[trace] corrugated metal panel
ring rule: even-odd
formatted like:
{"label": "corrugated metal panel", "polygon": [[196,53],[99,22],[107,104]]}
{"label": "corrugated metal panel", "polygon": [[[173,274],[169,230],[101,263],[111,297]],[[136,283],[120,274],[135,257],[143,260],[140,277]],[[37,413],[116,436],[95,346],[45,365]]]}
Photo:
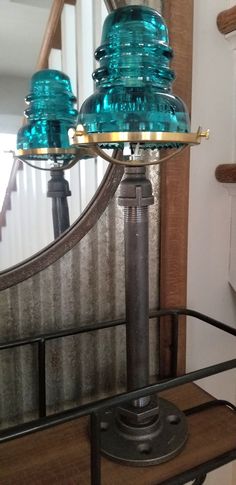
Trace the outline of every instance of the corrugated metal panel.
{"label": "corrugated metal panel", "polygon": [[[0,293],[0,316],[1,340],[33,335],[58,329],[68,328],[91,322],[121,318],[125,313],[124,269],[123,213],[114,198],[95,227],[86,235],[84,239],[56,263],[28,280]],[[72,401],[79,401],[92,398],[98,393],[114,392],[125,384],[125,333],[123,328],[102,330],[93,334],[66,338],[47,344],[47,392],[48,406],[53,410]],[[2,419],[23,415],[36,409],[37,391],[37,374],[36,351],[24,349],[0,352],[1,408]],[[159,220],[159,205],[157,204],[150,209],[150,308],[156,308],[158,300]],[[151,374],[157,373],[157,337],[156,326],[151,324]],[[151,172],[156,200],[159,196],[159,178],[157,168],[152,168]]]}

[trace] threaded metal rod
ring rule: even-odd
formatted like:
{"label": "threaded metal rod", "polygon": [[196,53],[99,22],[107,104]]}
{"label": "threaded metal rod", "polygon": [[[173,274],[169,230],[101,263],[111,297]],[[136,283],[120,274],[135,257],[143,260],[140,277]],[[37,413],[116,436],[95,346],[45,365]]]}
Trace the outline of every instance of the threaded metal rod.
{"label": "threaded metal rod", "polygon": [[65,197],[53,197],[52,200],[52,216],[53,222],[54,238],[55,238],[59,237],[62,233],[70,227],[69,209],[68,206],[67,198]]}
{"label": "threaded metal rod", "polygon": [[[127,386],[128,390],[133,390],[148,385],[149,380],[149,304],[148,237],[148,206],[153,204],[152,188],[151,183],[146,176],[146,169],[143,167],[127,167],[125,170],[125,177],[121,183],[120,190],[119,205],[124,206],[124,226],[125,248],[125,277],[126,299],[126,315],[127,319],[126,332],[127,366]],[[149,396],[136,400],[132,404],[136,407],[143,407],[147,405],[150,400]]]}
{"label": "threaded metal rod", "polygon": [[125,259],[126,297],[127,333],[127,385],[129,390],[135,389],[146,386],[149,381],[149,331],[148,316],[149,312],[148,289],[148,207],[125,207],[124,211],[125,251]]}
{"label": "threaded metal rod", "polygon": [[47,197],[52,198],[52,214],[54,234],[54,238],[58,237],[66,230],[70,227],[69,211],[67,197],[72,195],[71,194],[68,181],[64,178],[64,171],[52,170],[51,173],[51,178],[48,182],[48,186]]}

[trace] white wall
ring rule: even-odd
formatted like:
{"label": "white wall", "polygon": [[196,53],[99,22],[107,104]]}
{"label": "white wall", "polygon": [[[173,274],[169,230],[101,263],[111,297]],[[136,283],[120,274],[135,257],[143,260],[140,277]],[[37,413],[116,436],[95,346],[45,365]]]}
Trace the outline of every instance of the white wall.
{"label": "white wall", "polygon": [[24,98],[28,92],[28,88],[29,80],[23,77],[18,76],[6,75],[0,75],[0,94],[1,92],[0,101],[0,133],[17,133],[18,129],[22,122],[23,112],[25,108]]}
{"label": "white wall", "polygon": [[[216,181],[214,173],[218,164],[235,161],[235,117],[236,111],[234,87],[236,82],[233,50],[223,35],[217,31],[216,19],[219,12],[230,7],[232,2],[228,0],[194,0],[194,41],[193,76],[192,128],[196,129],[200,125],[211,130],[210,140],[202,143],[200,147],[193,148],[191,155],[188,262],[188,307],[202,312],[236,327],[236,295],[229,286],[228,277],[230,241],[231,199],[226,189]],[[189,319],[187,337],[187,371],[236,357],[236,342],[232,337]],[[227,399],[236,402],[236,370],[230,372],[206,379],[200,383],[204,388],[217,397]],[[233,485],[233,464],[209,475],[206,483],[214,485]]]}

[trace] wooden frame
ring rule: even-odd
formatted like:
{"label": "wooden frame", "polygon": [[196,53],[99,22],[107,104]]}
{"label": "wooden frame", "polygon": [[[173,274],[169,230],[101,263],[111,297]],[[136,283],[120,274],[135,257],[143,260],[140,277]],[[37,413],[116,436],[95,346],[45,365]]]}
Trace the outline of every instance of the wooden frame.
{"label": "wooden frame", "polygon": [[103,180],[86,209],[77,220],[61,237],[54,241],[44,249],[35,255],[21,263],[11,268],[7,271],[0,272],[0,291],[14,285],[32,276],[38,272],[46,268],[57,260],[70,250],[73,246],[79,242],[96,223],[106,208],[108,204],[113,197],[123,175],[123,168],[116,166],[112,166],[108,168]]}
{"label": "wooden frame", "polygon": [[[161,248],[160,271],[160,308],[186,307],[187,281],[187,253],[188,229],[189,170],[190,151],[188,150],[181,155],[161,166]],[[177,2],[173,0],[164,0],[163,5],[163,15],[169,27],[170,43],[174,50],[175,56],[172,64],[176,74],[176,81],[174,85],[174,93],[180,96],[187,104],[189,112],[191,109],[192,75],[193,16],[193,0],[184,0]],[[160,323],[160,373],[162,377],[168,377],[171,373],[171,354],[174,334],[172,324],[169,319],[164,318]],[[178,359],[177,374],[182,374],[185,370],[186,346],[186,321],[182,318],[178,333]]]}

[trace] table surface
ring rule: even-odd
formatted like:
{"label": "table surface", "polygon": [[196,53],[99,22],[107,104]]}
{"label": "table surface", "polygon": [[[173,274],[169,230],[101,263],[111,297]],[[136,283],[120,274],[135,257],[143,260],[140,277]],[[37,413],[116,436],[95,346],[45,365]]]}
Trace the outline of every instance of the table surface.
{"label": "table surface", "polygon": [[[82,418],[62,425],[2,444],[0,456],[0,485],[90,485],[90,446],[88,436],[88,418]],[[236,449],[236,414],[228,408],[221,406],[206,410],[188,417],[189,436],[186,446],[178,456],[164,464],[143,468],[123,466],[102,458],[102,485],[157,485],[183,472],[224,454]],[[213,400],[211,396],[194,384],[189,384],[161,393],[161,396],[171,401],[184,410],[208,401]]]}

